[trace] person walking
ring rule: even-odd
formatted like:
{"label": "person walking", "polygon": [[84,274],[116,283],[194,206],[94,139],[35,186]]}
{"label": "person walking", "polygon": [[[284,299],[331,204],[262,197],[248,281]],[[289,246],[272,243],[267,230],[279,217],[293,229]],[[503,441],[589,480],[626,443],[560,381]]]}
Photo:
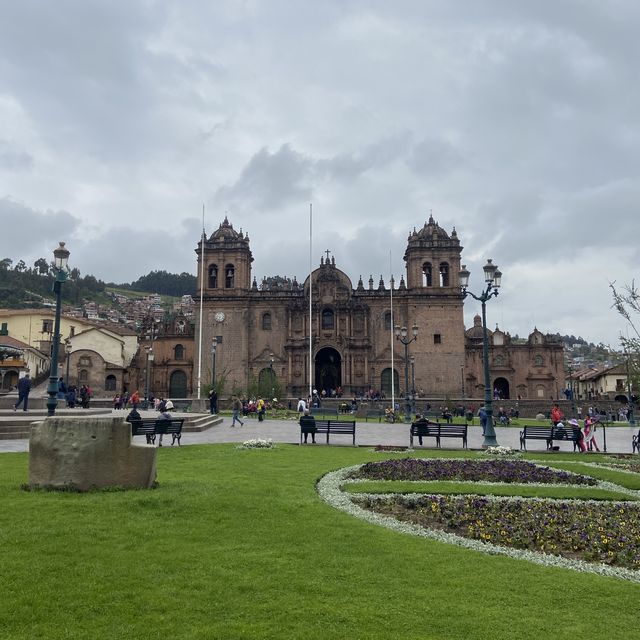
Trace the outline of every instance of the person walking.
{"label": "person walking", "polygon": [[479,408],[478,414],[479,418],[483,436],[486,436],[486,431],[488,419],[488,416],[485,405]]}
{"label": "person walking", "polygon": [[18,401],[14,405],[14,410],[15,412],[22,403],[23,406],[23,411],[26,412],[28,411],[28,399],[31,388],[31,380],[28,373],[19,380],[17,385],[18,391]]}
{"label": "person walking", "polygon": [[234,427],[237,420],[240,424],[242,427],[244,423],[240,419],[239,414],[242,410],[242,403],[237,396],[233,396],[232,405],[232,423],[231,427]]}

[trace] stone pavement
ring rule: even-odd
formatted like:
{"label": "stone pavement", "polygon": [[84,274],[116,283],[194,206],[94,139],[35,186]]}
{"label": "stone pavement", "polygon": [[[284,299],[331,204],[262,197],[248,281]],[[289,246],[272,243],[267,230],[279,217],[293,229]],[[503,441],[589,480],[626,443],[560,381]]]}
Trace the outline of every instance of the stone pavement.
{"label": "stone pavement", "polygon": [[[260,423],[254,418],[244,420],[244,426],[231,427],[231,417],[224,416],[222,423],[205,431],[183,433],[182,445],[222,443],[238,443],[253,438],[270,438],[275,442],[298,444],[300,439],[300,429],[296,420],[266,420]],[[390,445],[409,446],[409,426],[401,423],[394,424],[358,421],[356,429],[356,443],[360,446]],[[632,453],[632,436],[638,433],[638,427],[620,426],[606,429],[607,452],[612,453]],[[498,444],[519,449],[519,427],[497,427],[496,432]],[[28,438],[14,440],[0,440],[0,452],[28,451]],[[480,427],[469,427],[469,449],[480,449],[483,439]],[[351,446],[351,436],[338,435],[331,438],[331,446],[338,445]],[[443,447],[453,449],[461,449],[461,441],[457,439],[443,439]],[[545,451],[545,446],[543,441],[527,442],[528,451]],[[574,450],[570,442],[560,442],[560,451],[566,452]],[[427,437],[424,441],[427,449],[435,448],[435,440]],[[603,448],[603,433],[599,430],[596,435],[601,451]],[[317,436],[318,446],[324,446],[322,436]],[[183,415],[195,415],[175,413],[177,418]],[[148,412],[150,417],[157,414],[154,412]],[[114,415],[122,415],[122,412],[114,412]]]}

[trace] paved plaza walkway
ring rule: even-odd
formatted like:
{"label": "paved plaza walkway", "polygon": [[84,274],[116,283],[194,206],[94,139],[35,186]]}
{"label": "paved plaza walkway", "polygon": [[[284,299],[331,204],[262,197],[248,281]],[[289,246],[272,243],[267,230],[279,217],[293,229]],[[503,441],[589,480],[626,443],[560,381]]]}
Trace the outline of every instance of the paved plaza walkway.
{"label": "paved plaza walkway", "polygon": [[[231,418],[224,415],[222,423],[201,432],[184,432],[182,438],[182,445],[222,443],[239,443],[252,438],[270,438],[275,442],[298,444],[300,440],[300,429],[296,420],[280,420],[268,419],[260,423],[254,418],[244,420],[244,426],[231,427]],[[392,445],[401,446],[409,446],[409,426],[402,423],[394,424],[358,421],[356,429],[356,443],[360,446]],[[606,429],[607,452],[612,453],[632,453],[632,436],[638,433],[638,427],[618,426]],[[520,427],[497,427],[496,432],[498,444],[518,449]],[[28,451],[28,439],[16,439],[12,440],[0,440],[0,452],[11,452]],[[480,426],[469,427],[469,449],[480,449],[483,441]],[[352,437],[345,435],[332,435],[331,446],[338,445],[351,446]],[[545,446],[543,441],[527,442],[528,451],[545,451]],[[443,447],[453,449],[461,449],[461,441],[457,439],[447,440],[443,438]],[[565,452],[574,450],[570,442],[559,442],[560,450]],[[436,448],[434,438],[425,438],[426,449]],[[603,448],[603,433],[599,430],[596,435],[601,451]],[[326,446],[323,442],[323,435],[318,435],[316,446]],[[176,417],[195,415],[177,413]],[[123,416],[122,410],[112,414]],[[156,412],[149,412],[149,416],[155,416]]]}

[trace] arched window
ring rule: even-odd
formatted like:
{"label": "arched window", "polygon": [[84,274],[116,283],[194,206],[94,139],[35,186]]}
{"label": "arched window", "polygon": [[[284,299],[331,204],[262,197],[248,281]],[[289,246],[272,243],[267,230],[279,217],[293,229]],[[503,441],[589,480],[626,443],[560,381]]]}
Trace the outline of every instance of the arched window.
{"label": "arched window", "polygon": [[179,360],[185,359],[184,358],[184,351],[185,353],[184,346],[181,344],[177,344],[174,348],[174,359]]}
{"label": "arched window", "polygon": [[228,263],[225,267],[225,288],[234,288],[234,284],[235,270],[234,265]]}
{"label": "arched window", "polygon": [[271,330],[272,326],[272,322],[271,313],[267,312],[263,314],[262,319],[262,329],[265,330]]}
{"label": "arched window", "polygon": [[540,355],[536,355],[535,358],[535,366],[543,366],[544,362],[543,357]]}
{"label": "arched window", "polygon": [[86,384],[88,381],[89,375],[88,377],[88,372],[85,368],[79,371],[79,376],[78,380],[80,384]]}
{"label": "arched window", "polygon": [[105,382],[105,386],[104,384],[105,391],[115,391],[117,387],[117,379],[115,375],[110,375],[106,377]]}
{"label": "arched window", "polygon": [[430,262],[425,262],[422,267],[423,273],[423,286],[430,287],[432,286],[432,266]]}
{"label": "arched window", "polygon": [[216,264],[214,264],[209,266],[209,271],[208,269],[209,277],[209,288],[218,288],[218,268]]}
{"label": "arched window", "polygon": [[447,262],[442,262],[439,267],[440,277],[440,287],[446,287],[450,286],[449,277],[449,266]]}
{"label": "arched window", "polygon": [[392,316],[391,312],[386,312],[384,318],[384,325],[386,330],[391,330],[392,326],[391,322],[392,320]]}
{"label": "arched window", "polygon": [[334,329],[334,314],[333,310],[329,309],[324,309],[322,312],[322,330],[330,330]]}

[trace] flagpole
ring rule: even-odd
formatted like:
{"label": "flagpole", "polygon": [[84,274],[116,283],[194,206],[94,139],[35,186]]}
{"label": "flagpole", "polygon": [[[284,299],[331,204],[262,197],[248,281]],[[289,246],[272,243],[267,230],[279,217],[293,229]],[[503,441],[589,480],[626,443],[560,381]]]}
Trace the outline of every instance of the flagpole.
{"label": "flagpole", "polygon": [[391,361],[391,389],[392,401],[391,410],[395,413],[395,390],[394,367],[394,320],[393,297],[394,279],[393,281],[391,251],[389,251],[390,275],[390,310],[391,316],[390,339]]}
{"label": "flagpole", "polygon": [[313,347],[312,344],[312,266],[312,203],[310,203],[309,208],[309,383],[308,396],[311,402],[312,398],[312,389],[313,385],[312,374],[312,361],[313,363],[312,352]]}
{"label": "flagpole", "polygon": [[201,241],[200,264],[200,301],[199,324],[199,338],[198,361],[197,384],[197,400],[201,398],[202,351],[203,323],[203,302],[204,280],[204,244],[205,240],[204,213],[205,206],[203,203],[202,212],[202,232]]}

